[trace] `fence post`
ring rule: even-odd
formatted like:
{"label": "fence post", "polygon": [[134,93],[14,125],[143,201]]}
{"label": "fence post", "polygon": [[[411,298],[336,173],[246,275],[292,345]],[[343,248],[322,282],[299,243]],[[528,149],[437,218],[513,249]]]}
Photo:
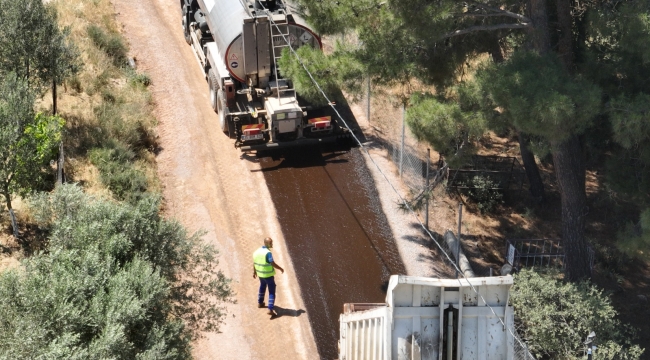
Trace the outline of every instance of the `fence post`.
{"label": "fence post", "polygon": [[371,82],[370,75],[368,75],[367,84],[367,110],[366,108],[367,116],[367,120],[370,125],[371,109]]}
{"label": "fence post", "polygon": [[[426,172],[426,178],[425,191],[429,192],[430,181],[429,177],[430,159],[430,150],[428,147],[427,151]],[[430,193],[426,193],[425,204],[425,223],[426,229],[429,229],[429,201]]]}
{"label": "fence post", "polygon": [[402,124],[401,143],[400,150],[399,171],[399,175],[401,178],[403,171],[403,160],[404,154],[405,132],[405,121],[406,117],[405,106],[406,105],[402,104]]}
{"label": "fence post", "polygon": [[63,176],[64,176],[63,171],[64,158],[62,141],[60,144],[59,151],[59,158],[57,162],[57,185],[61,185],[64,181]]}
{"label": "fence post", "polygon": [[9,209],[10,216],[13,230],[13,234],[15,238],[18,238],[19,236],[17,221],[13,209]]}
{"label": "fence post", "polygon": [[461,238],[461,234],[462,214],[462,203],[459,203],[459,209],[458,230],[458,240],[457,244],[456,261],[456,278],[458,278],[459,259]]}

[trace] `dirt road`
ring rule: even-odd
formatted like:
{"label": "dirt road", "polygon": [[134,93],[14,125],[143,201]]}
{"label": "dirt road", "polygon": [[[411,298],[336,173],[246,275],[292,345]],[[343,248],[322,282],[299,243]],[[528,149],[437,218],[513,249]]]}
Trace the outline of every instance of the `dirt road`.
{"label": "dirt road", "polygon": [[[382,288],[389,275],[405,271],[371,176],[360,153],[356,150],[349,151],[307,150],[244,157],[219,129],[217,116],[209,106],[207,86],[200,68],[181,34],[179,2],[168,0],[114,1],[118,17],[140,70],[150,75],[162,150],[157,159],[168,215],[177,218],[190,230],[207,229],[205,240],[215,245],[221,251],[221,264],[227,276],[233,279],[238,302],[228,308],[228,317],[219,334],[209,333],[194,345],[197,359],[332,359],[337,357],[338,317],[344,302],[382,302],[385,295]],[[252,278],[251,255],[266,235],[274,238],[274,257],[287,271],[275,277],[278,284],[277,304],[280,317],[270,321],[264,310],[256,307],[257,281]]]}
{"label": "dirt road", "polygon": [[[233,147],[233,143],[216,128],[217,116],[209,107],[207,86],[200,69],[181,33],[179,2],[168,0],[144,0],[138,1],[114,0],[119,21],[124,27],[124,33],[137,60],[138,68],[151,76],[161,146],[162,150],[158,158],[159,174],[164,187],[163,191],[169,215],[179,219],[190,231],[207,230],[204,240],[216,245],[221,253],[221,266],[227,276],[233,278],[238,304],[228,307],[228,317],[219,334],[211,333],[196,343],[194,355],[199,359],[313,359],[318,357],[313,337],[300,295],[294,270],[284,246],[284,241],[262,173],[252,171],[259,168],[257,164],[240,160],[240,152]],[[284,315],[270,322],[263,309],[256,309],[257,280],[252,279],[251,255],[266,235],[275,238],[275,259],[287,269],[285,274],[277,276],[278,288],[278,302],[285,310]]]}

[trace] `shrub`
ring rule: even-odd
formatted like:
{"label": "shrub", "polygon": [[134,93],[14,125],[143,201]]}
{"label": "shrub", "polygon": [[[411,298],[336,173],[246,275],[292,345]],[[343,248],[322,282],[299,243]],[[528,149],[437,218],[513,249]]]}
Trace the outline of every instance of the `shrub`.
{"label": "shrub", "polygon": [[88,35],[96,46],[105,52],[109,57],[113,59],[113,63],[117,66],[123,66],[126,62],[128,49],[124,42],[119,34],[106,33],[103,29],[91,23],[87,28]]}
{"label": "shrub", "polygon": [[547,275],[541,275],[531,270],[524,270],[516,275],[511,294],[511,301],[518,319],[523,323],[524,337],[531,350],[538,358],[549,359],[583,359],[584,346],[583,341],[591,331],[596,331],[598,344],[597,359],[617,359],[626,360],[639,359],[644,350],[637,345],[632,345],[633,331],[616,320],[617,313],[608,296],[594,286],[586,282],[578,283],[565,283]]}
{"label": "shrub", "polygon": [[503,202],[502,200],[503,194],[497,188],[497,184],[488,177],[478,176],[477,174],[467,185],[469,189],[467,193],[471,200],[475,202],[481,213],[491,213],[497,206]]}
{"label": "shrub", "polygon": [[77,359],[182,359],[190,357],[190,339],[201,330],[216,330],[225,315],[221,304],[231,301],[229,282],[217,268],[216,250],[202,243],[198,234],[190,235],[177,223],[165,220],[159,215],[159,198],[150,196],[133,205],[114,203],[93,198],[74,185],[62,185],[51,194],[39,193],[29,200],[30,209],[40,229],[48,234],[50,250],[25,260],[22,268],[0,272],[0,359],[34,359],[38,358]]}
{"label": "shrub", "polygon": [[146,87],[150,85],[151,83],[151,79],[148,74],[141,72],[137,72],[133,71],[128,74],[129,79],[129,83],[134,86],[136,86],[141,85]]}
{"label": "shrub", "polygon": [[100,178],[103,184],[115,195],[117,199],[132,202],[136,202],[144,197],[148,187],[148,183],[145,174],[134,165],[135,154],[125,145],[114,141],[106,148],[97,148],[90,151],[89,157],[91,161],[100,171]]}

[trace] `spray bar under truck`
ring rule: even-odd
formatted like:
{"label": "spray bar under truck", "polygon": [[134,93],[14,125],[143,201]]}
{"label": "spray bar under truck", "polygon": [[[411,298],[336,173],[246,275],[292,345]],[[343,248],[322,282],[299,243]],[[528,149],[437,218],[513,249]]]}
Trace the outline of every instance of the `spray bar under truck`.
{"label": "spray bar under truck", "polygon": [[218,115],[221,130],[235,140],[235,146],[246,151],[332,142],[347,135],[331,117],[318,113],[312,115],[312,109],[301,104],[298,96],[289,79],[283,79],[277,63],[284,49],[308,46],[321,49],[320,38],[298,17],[293,15],[282,0],[181,0],[183,30],[186,41],[191,45],[208,81],[211,106]]}

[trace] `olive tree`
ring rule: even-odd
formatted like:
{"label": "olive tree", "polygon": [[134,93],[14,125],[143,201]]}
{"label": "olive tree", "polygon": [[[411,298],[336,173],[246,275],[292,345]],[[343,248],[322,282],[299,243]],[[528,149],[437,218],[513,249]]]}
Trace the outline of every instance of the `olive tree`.
{"label": "olive tree", "polygon": [[69,30],[60,28],[58,24],[58,16],[54,7],[45,3],[41,0],[0,0],[0,76],[13,72],[19,77],[27,80],[29,84],[40,92],[52,85],[54,106],[56,109],[56,85],[61,83],[64,79],[80,70],[79,51],[69,38]]}
{"label": "olive tree", "polygon": [[29,208],[39,228],[47,237],[49,244],[48,250],[23,260],[21,268],[0,272],[0,359],[50,358],[61,359],[190,359],[190,342],[201,330],[217,330],[225,315],[223,304],[233,300],[229,281],[219,270],[216,250],[202,242],[198,234],[188,234],[180,224],[160,217],[160,198],[151,195],[134,205],[98,199],[84,193],[79,186],[63,184],[50,193],[38,193],[28,199]]}

